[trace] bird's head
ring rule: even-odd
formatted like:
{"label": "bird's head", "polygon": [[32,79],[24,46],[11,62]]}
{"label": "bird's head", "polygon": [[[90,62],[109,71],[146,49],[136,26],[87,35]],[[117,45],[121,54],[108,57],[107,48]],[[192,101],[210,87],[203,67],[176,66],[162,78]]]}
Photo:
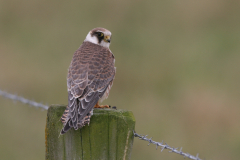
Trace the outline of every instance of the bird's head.
{"label": "bird's head", "polygon": [[109,48],[111,39],[111,32],[109,30],[102,28],[95,28],[91,30],[86,37],[85,41],[89,41],[90,42],[104,47]]}

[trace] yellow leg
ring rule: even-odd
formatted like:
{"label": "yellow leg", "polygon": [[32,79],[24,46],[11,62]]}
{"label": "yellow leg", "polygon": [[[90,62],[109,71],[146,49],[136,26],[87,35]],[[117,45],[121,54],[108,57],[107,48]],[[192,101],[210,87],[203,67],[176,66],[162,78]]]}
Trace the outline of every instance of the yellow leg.
{"label": "yellow leg", "polygon": [[96,108],[110,108],[109,105],[99,105],[98,101],[97,104],[93,107]]}

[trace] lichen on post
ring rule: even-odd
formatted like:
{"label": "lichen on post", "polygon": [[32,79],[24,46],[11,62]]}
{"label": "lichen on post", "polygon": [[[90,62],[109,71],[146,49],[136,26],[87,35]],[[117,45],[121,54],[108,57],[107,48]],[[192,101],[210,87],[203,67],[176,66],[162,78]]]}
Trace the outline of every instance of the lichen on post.
{"label": "lichen on post", "polygon": [[133,142],[133,132],[135,125],[135,119],[131,111],[120,110],[112,109],[95,109],[89,125],[82,128],[78,130],[74,130],[73,128],[63,135],[58,136],[62,128],[62,124],[60,120],[62,114],[65,110],[66,106],[55,105],[48,108],[47,119],[45,133],[46,143],[45,141],[46,149],[46,160],[72,160],[76,159],[87,160],[111,160],[115,159],[120,160],[126,160],[130,159]]}

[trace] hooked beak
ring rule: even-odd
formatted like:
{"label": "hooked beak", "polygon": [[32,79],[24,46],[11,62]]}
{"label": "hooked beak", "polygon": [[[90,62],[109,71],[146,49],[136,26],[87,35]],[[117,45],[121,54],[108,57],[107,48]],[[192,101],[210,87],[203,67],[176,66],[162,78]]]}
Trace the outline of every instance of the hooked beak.
{"label": "hooked beak", "polygon": [[104,41],[110,43],[111,39],[110,40],[110,36],[105,36],[104,39]]}

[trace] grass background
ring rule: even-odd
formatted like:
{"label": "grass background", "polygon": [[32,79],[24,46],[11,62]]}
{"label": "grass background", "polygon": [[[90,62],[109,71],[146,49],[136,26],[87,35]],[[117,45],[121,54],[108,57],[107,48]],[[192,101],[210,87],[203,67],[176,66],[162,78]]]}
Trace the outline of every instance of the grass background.
{"label": "grass background", "polygon": [[[136,119],[136,131],[140,134],[147,134],[157,141],[165,140],[170,146],[183,147],[183,151],[196,155],[198,152],[201,158],[224,160],[229,159],[239,159],[240,155],[240,91],[240,23],[239,19],[240,11],[240,2],[236,0],[178,0],[162,1],[152,0],[146,1],[142,0],[136,1],[118,0],[63,1],[13,0],[9,1],[0,0],[0,88],[11,93],[16,93],[27,98],[40,102],[49,104],[67,104],[67,91],[66,82],[67,70],[74,52],[80,45],[89,31],[96,27],[103,27],[109,29],[113,35],[110,47],[116,58],[117,73],[110,96],[103,103],[117,106],[119,108],[133,111]],[[41,160],[45,158],[44,135],[46,112],[4,99],[0,98],[1,111],[0,116],[0,151],[1,159],[13,159],[24,160],[28,159]],[[146,142],[135,139],[132,155],[132,160],[143,159],[155,160],[160,159],[184,159],[178,155],[170,154],[166,151],[155,150],[155,146],[151,145],[148,147]]]}

